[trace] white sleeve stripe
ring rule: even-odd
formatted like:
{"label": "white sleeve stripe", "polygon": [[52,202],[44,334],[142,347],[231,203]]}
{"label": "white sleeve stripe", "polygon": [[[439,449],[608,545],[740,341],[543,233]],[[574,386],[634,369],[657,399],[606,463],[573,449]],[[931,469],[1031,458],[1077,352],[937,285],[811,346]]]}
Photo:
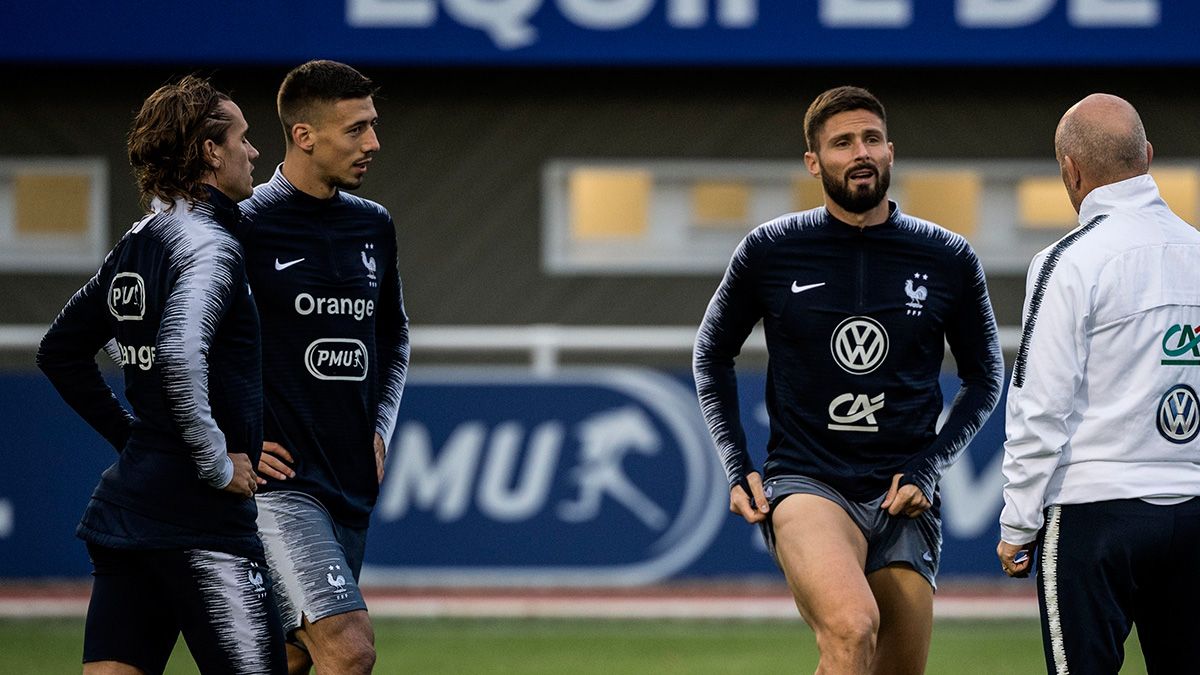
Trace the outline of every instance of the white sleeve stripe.
{"label": "white sleeve stripe", "polygon": [[[231,237],[222,237],[191,214],[171,219],[164,232],[165,243],[180,272],[171,294],[176,299],[164,311],[160,332],[158,353],[161,360],[164,389],[174,418],[180,427],[184,442],[191,448],[198,475],[215,487],[224,487],[232,477],[232,466],[228,460],[225,437],[213,418],[208,389],[208,353],[224,310],[225,299],[235,283],[231,274],[239,254],[235,240]],[[199,202],[193,209],[205,213],[203,205]]]}

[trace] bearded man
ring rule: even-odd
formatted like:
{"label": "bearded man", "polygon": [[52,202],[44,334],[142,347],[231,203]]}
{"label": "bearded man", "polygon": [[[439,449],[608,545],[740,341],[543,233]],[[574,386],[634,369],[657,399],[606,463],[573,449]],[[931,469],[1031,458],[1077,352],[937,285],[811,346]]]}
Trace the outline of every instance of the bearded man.
{"label": "bearded man", "polygon": [[[806,168],[823,182],[825,206],[780,217],[753,229],[738,247],[700,326],[694,352],[694,373],[700,404],[729,479],[731,511],[761,528],[769,548],[786,577],[802,618],[813,628],[820,653],[819,673],[923,673],[932,631],[932,600],[941,545],[938,481],[990,415],[1002,391],[1003,367],[996,326],[982,268],[967,240],[937,225],[903,214],[887,196],[894,153],[882,104],[864,88],[838,87],[820,94],[805,113]],[[762,474],[752,463],[740,421],[734,361],[749,333],[762,320],[769,354],[766,402],[771,427]],[[963,385],[940,432],[936,426],[944,405],[939,381],[946,340],[950,347]]]}

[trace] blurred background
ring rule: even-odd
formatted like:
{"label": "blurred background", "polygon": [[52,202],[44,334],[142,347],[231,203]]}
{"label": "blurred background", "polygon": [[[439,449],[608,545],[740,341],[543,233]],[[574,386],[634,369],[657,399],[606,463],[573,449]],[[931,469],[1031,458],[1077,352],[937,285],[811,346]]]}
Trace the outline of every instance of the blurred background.
{"label": "blurred background", "polygon": [[[803,113],[817,93],[842,83],[867,87],[885,104],[896,157],[891,194],[903,210],[966,235],[982,258],[1011,366],[1029,258],[1075,225],[1053,158],[1053,131],[1064,110],[1097,90],[1123,96],[1139,110],[1156,153],[1153,171],[1173,209],[1190,222],[1200,222],[1200,93],[1193,84],[1200,71],[1200,6],[1180,0],[302,0],[219,1],[198,6],[175,3],[5,3],[0,12],[0,419],[0,586],[84,579],[91,569],[73,527],[112,451],[65,406],[32,366],[36,340],[141,211],[123,147],[133,112],[158,85],[189,72],[207,74],[243,108],[260,153],[254,179],[265,182],[284,153],[273,97],[285,72],[308,58],[331,58],[352,64],[377,82],[381,149],[359,194],[389,207],[396,224],[405,297],[413,328],[412,370],[371,535],[363,583],[379,589],[421,589],[434,599],[462,589],[608,589],[649,598],[653,589],[759,583],[782,592],[782,579],[751,529],[728,514],[725,481],[696,406],[689,365],[694,332],[734,247],[750,228],[777,215],[821,204],[820,184],[804,171]],[[993,560],[1000,501],[1002,413],[996,415],[941,485],[946,536],[943,586],[1026,596],[1032,585],[1002,580]],[[764,348],[755,335],[739,362],[743,415],[752,448],[765,445]],[[942,383],[948,400],[959,386],[949,362]]]}

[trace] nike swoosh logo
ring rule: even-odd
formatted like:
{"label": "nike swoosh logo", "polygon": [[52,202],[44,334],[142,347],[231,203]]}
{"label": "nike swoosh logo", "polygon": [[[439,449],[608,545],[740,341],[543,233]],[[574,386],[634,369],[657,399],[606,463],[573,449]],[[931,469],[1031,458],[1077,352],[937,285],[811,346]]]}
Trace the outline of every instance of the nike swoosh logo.
{"label": "nike swoosh logo", "polygon": [[281,263],[278,258],[276,258],[274,264],[276,270],[280,271],[304,261],[307,258],[302,258],[285,263]]}
{"label": "nike swoosh logo", "polygon": [[824,286],[826,282],[822,282],[803,286],[799,286],[794,280],[791,286],[791,291],[794,293],[799,293],[819,287]]}

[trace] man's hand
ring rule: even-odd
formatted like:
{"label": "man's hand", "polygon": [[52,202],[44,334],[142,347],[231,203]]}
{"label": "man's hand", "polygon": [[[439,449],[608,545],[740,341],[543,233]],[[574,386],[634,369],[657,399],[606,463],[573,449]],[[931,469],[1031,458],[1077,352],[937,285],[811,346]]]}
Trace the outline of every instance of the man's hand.
{"label": "man's hand", "polygon": [[[264,441],[263,446],[263,451],[260,457],[258,468],[259,473],[278,480],[286,480],[295,476],[295,471],[288,465],[294,460],[289,452],[280,445],[274,442]],[[257,480],[258,484],[265,484],[266,480],[260,476]]]}
{"label": "man's hand", "polygon": [[910,518],[914,518],[929,509],[931,505],[929,501],[918,487],[913,485],[898,486],[903,474],[899,473],[893,476],[892,483],[886,496],[882,503],[880,508],[886,510],[891,516],[904,515]]}
{"label": "man's hand", "polygon": [[248,455],[244,453],[228,453],[234,468],[233,477],[229,484],[222,490],[244,498],[252,497],[257,488],[257,478]]}
{"label": "man's hand", "polygon": [[760,476],[757,472],[751,472],[746,477],[745,484],[749,485],[751,494],[749,496],[741,484],[734,485],[730,492],[730,511],[743,517],[748,523],[755,524],[764,521],[769,510],[769,503],[765,496]]}
{"label": "man's hand", "polygon": [[383,438],[378,432],[374,436],[374,448],[378,483],[382,484],[384,473],[385,463],[387,452],[387,448]]}
{"label": "man's hand", "polygon": [[1008,576],[1021,579],[1030,575],[1033,555],[1037,546],[1036,541],[1025,544],[1011,544],[1002,540],[997,545],[997,553],[1002,569]]}

